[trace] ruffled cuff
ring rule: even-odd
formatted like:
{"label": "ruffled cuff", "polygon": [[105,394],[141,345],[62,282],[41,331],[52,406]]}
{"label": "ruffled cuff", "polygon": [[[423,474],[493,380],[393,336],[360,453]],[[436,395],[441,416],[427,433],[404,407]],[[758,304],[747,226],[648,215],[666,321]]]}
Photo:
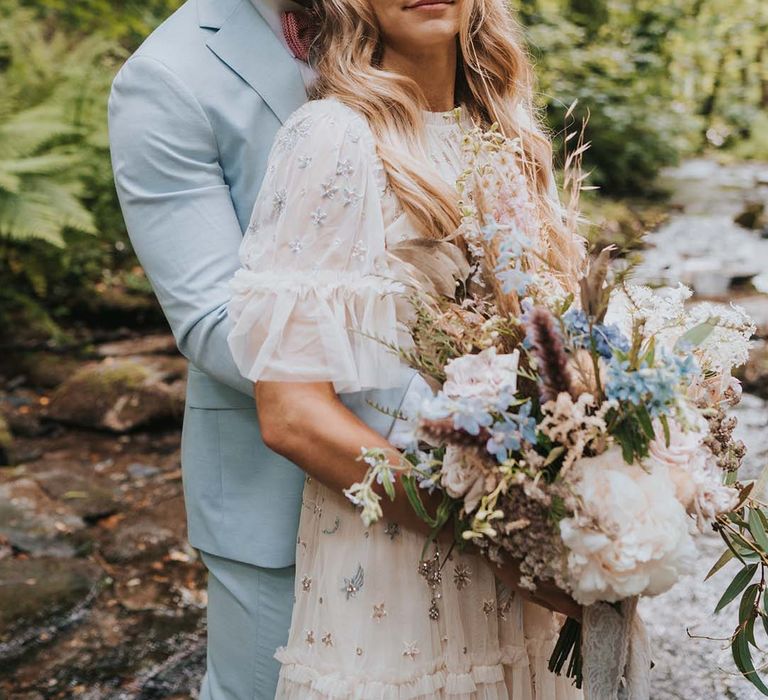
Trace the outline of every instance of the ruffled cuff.
{"label": "ruffled cuff", "polygon": [[231,282],[233,297],[228,307],[233,324],[228,340],[235,363],[243,375],[252,381],[315,382],[332,382],[337,393],[349,393],[373,389],[393,389],[402,383],[401,363],[398,357],[384,343],[397,343],[397,320],[395,298],[404,291],[402,284],[369,274],[329,271],[280,274],[240,269]]}

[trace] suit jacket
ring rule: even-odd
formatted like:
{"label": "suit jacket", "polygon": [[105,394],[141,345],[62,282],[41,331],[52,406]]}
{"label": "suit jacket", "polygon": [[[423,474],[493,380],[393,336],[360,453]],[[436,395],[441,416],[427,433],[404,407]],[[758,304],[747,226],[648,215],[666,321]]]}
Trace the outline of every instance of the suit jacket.
{"label": "suit jacket", "polygon": [[[121,69],[114,82],[109,104],[110,137],[115,180],[130,239],[164,310],[181,352],[190,362],[182,445],[182,464],[190,543],[199,549],[223,557],[267,567],[285,567],[293,563],[304,475],[297,467],[269,450],[260,438],[251,383],[238,374],[227,345],[229,281],[239,266],[238,249],[262,180],[275,134],[284,120],[306,100],[305,88],[295,62],[249,0],[190,0],[151,35]],[[405,390],[342,396],[344,403],[381,434],[387,434],[393,420],[370,406],[371,402],[397,408]]]}

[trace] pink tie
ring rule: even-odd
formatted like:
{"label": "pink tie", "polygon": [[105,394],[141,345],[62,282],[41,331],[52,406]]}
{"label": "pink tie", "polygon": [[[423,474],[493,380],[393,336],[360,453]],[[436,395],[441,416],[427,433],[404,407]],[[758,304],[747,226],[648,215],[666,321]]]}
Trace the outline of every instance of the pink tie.
{"label": "pink tie", "polygon": [[281,13],[281,22],[284,35],[288,46],[295,58],[308,63],[310,47],[317,34],[317,24],[314,17],[310,12],[302,11],[289,11]]}

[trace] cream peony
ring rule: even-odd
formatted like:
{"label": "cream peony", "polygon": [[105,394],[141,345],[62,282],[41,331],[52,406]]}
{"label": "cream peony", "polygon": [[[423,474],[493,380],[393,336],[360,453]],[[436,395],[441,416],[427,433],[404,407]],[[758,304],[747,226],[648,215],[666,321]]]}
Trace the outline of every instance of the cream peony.
{"label": "cream peony", "polygon": [[513,394],[516,390],[519,359],[519,351],[517,350],[510,354],[498,354],[495,347],[491,347],[478,354],[462,356],[451,361],[445,366],[446,380],[442,391],[451,398],[477,398],[490,403],[495,402],[502,390]]}
{"label": "cream peony", "polygon": [[697,517],[699,527],[703,529],[706,523],[733,509],[738,501],[739,491],[723,484],[723,472],[719,469],[711,452],[704,443],[707,434],[702,420],[697,423],[695,414],[691,414],[690,418],[693,425],[687,432],[674,420],[669,420],[669,446],[660,423],[655,424],[656,438],[650,443],[647,467],[652,471],[659,468],[666,469],[675,489],[675,495],[687,512]]}
{"label": "cream peony", "polygon": [[574,464],[570,477],[581,507],[574,517],[564,519],[560,525],[561,536],[567,549],[567,579],[571,582],[573,597],[584,606],[600,601],[615,602],[637,595],[657,595],[666,591],[682,576],[694,571],[696,552],[689,529],[686,512],[676,497],[667,470],[661,466],[649,473],[640,466],[625,464],[619,447],[613,447],[598,457],[581,459]]}

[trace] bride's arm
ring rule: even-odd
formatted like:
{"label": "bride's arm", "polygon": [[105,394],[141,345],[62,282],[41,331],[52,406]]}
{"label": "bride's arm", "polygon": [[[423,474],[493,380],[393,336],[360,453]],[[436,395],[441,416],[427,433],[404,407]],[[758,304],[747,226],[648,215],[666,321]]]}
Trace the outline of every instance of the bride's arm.
{"label": "bride's arm", "polygon": [[[338,494],[364,477],[367,467],[360,459],[361,448],[390,448],[394,457],[396,451],[387,440],[363,422],[341,402],[330,383],[258,382],[254,387],[262,436],[266,445],[299,466],[308,474]],[[384,497],[381,502],[386,517],[408,528],[428,532],[428,528],[413,511],[398,480],[396,484],[397,495],[394,501]]]}
{"label": "bride's arm", "polygon": [[[359,460],[361,447],[395,449],[380,435],[369,427],[342,404],[330,383],[258,382],[254,387],[262,436],[267,446],[296,464],[312,477],[330,489],[339,493],[363,478],[367,466]],[[497,570],[497,576],[510,588],[532,602],[577,619],[581,618],[581,608],[568,596],[552,584],[540,584],[535,594],[519,587],[520,572],[516,562],[511,562]],[[396,483],[396,498],[392,501],[386,497],[381,486],[382,507],[386,517],[410,529],[428,533],[428,527],[413,511],[398,479]],[[453,537],[453,533],[446,533],[447,545]],[[434,512],[438,501],[429,509]]]}

